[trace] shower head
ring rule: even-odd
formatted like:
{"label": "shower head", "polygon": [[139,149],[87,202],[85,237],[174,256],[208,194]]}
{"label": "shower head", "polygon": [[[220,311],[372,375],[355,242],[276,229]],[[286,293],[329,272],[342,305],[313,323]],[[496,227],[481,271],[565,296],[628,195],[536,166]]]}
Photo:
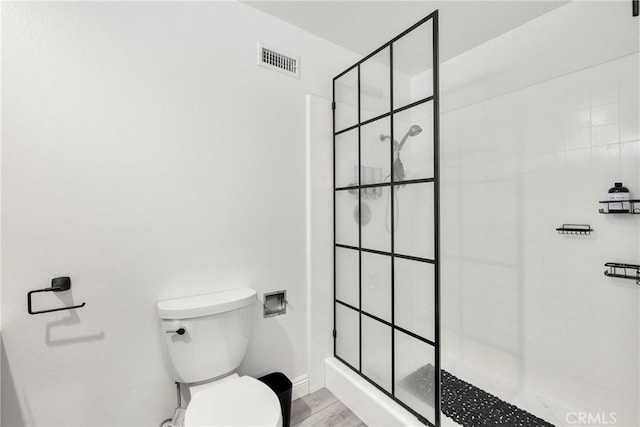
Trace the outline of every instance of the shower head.
{"label": "shower head", "polygon": [[[393,140],[393,146],[395,151],[399,152],[409,137],[415,136],[421,133],[423,129],[417,125],[412,125],[407,132],[403,137],[400,142]],[[381,134],[380,137],[380,141],[391,140],[391,137],[387,135]]]}
{"label": "shower head", "polygon": [[408,135],[412,137],[417,135],[422,132],[422,128],[420,126],[416,125],[412,125],[409,129],[407,133]]}
{"label": "shower head", "polygon": [[422,128],[420,126],[416,125],[412,125],[404,136],[401,140],[397,147],[397,151],[399,152],[409,137],[412,137],[417,135],[421,133],[422,132]]}

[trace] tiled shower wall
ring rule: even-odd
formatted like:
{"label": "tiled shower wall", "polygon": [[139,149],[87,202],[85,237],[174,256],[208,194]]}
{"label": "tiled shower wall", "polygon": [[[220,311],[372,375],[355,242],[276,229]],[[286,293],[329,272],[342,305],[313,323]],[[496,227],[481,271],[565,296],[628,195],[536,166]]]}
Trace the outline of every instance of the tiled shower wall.
{"label": "tiled shower wall", "polygon": [[[640,199],[640,150],[638,116],[638,57],[636,53],[489,99],[444,112],[441,117],[442,158],[443,294],[444,368],[454,372],[475,367],[504,380],[498,389],[506,396],[523,388],[538,393],[568,409],[595,412],[615,411],[619,425],[638,425],[638,293],[640,289],[632,280],[610,279],[603,275],[605,261],[640,263],[639,243],[640,215],[599,215],[598,205],[614,182],[623,182]],[[565,223],[590,224],[596,231],[587,237],[557,235],[555,229]]]}

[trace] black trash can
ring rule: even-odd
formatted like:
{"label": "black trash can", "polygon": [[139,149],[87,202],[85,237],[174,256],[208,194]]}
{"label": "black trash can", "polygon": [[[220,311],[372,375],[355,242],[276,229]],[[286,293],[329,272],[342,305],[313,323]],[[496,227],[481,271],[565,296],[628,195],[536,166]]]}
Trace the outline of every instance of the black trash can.
{"label": "black trash can", "polygon": [[280,402],[283,422],[283,427],[290,427],[292,395],[292,383],[285,374],[278,372],[274,372],[259,378],[257,378],[271,388],[276,394]]}

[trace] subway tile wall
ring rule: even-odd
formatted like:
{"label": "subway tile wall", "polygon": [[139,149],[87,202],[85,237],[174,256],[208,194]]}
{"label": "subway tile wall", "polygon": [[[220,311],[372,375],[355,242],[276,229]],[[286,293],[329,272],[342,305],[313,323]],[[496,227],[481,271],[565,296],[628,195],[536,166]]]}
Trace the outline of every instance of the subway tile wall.
{"label": "subway tile wall", "polygon": [[[623,182],[632,191],[632,197],[640,198],[640,146],[638,57],[637,53],[441,114],[442,222],[442,299],[444,368],[452,370],[481,362],[482,368],[509,379],[511,390],[527,389],[572,410],[616,412],[619,425],[639,425],[638,407],[639,287],[633,281],[604,277],[605,261],[640,263],[640,215],[599,215],[598,205],[614,182]],[[561,236],[554,229],[565,223],[590,224],[596,231],[589,236]]]}

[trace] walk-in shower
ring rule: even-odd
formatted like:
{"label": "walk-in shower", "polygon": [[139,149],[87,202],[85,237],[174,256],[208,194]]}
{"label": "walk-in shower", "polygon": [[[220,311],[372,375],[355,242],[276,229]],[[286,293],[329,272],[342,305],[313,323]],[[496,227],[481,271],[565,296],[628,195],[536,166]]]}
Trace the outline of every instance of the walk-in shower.
{"label": "walk-in shower", "polygon": [[[453,54],[443,33],[442,64],[417,62],[418,58],[436,57],[437,21],[428,19],[372,53],[334,79],[334,170],[335,356],[378,394],[384,393],[426,424],[437,424],[438,404],[444,420],[470,426],[489,425],[557,426],[578,424],[580,417],[610,424],[638,427],[638,286],[632,281],[603,275],[603,268],[613,262],[637,265],[639,223],[633,214],[600,212],[607,189],[616,182],[629,183],[631,193],[639,189],[638,18],[621,2],[568,2],[509,31]],[[589,224],[590,233],[579,236],[558,236],[556,229],[564,223]],[[441,28],[453,31],[456,9],[441,11]],[[378,398],[367,409],[382,406]],[[357,398],[347,402],[357,407]]]}
{"label": "walk-in shower", "polygon": [[[428,425],[439,425],[439,309],[438,120],[438,13],[434,12],[336,77],[334,83],[334,356]],[[403,222],[399,221],[401,201],[403,205]]]}

